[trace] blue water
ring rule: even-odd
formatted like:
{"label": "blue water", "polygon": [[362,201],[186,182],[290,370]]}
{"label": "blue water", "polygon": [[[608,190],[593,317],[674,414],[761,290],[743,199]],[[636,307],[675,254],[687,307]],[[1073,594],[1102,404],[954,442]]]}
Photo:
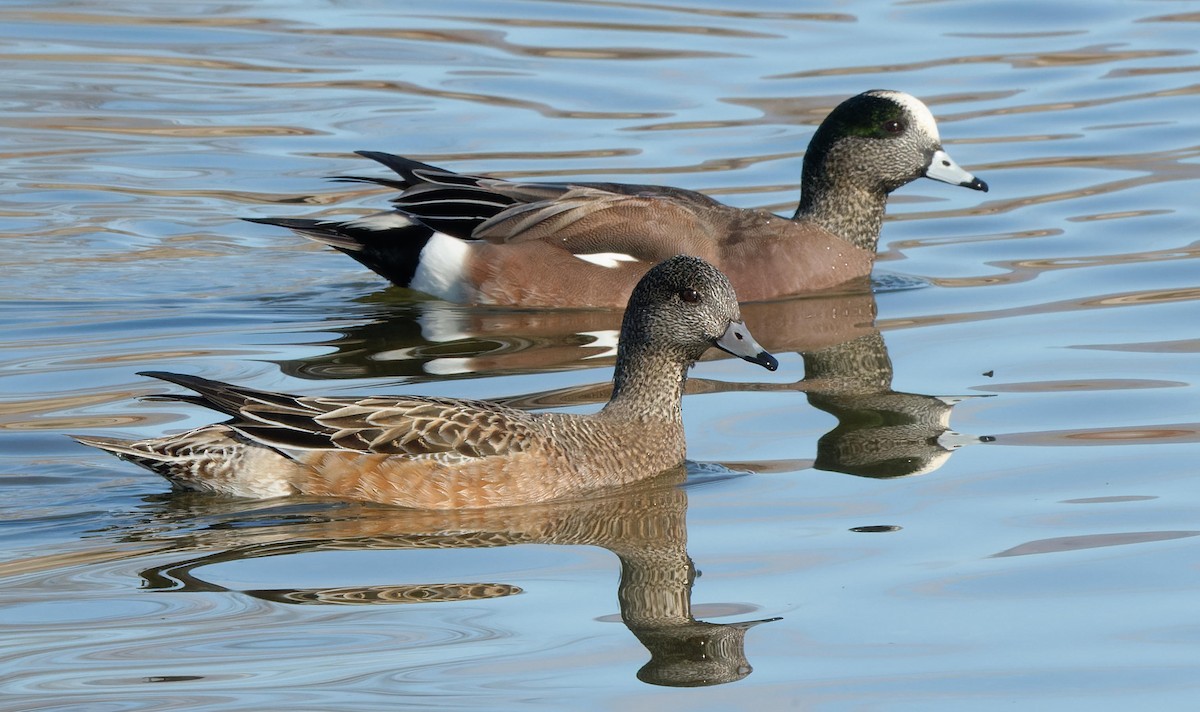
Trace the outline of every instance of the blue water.
{"label": "blue water", "polygon": [[[789,709],[824,710],[1190,709],[1200,699],[1196,455],[1200,445],[1197,226],[1200,222],[1198,2],[856,2],[819,9],[771,1],[346,3],[48,2],[0,6],[6,88],[0,101],[6,191],[0,191],[0,510],[3,710]],[[804,147],[820,119],[843,98],[877,86],[909,91],[932,106],[949,153],[992,186],[987,195],[921,180],[892,195],[872,294],[832,295],[746,309],[750,328],[781,357],[774,375],[728,359],[701,363],[684,406],[691,460],[688,481],[586,503],[458,518],[309,500],[255,502],[171,494],[161,478],[70,441],[66,433],[148,437],[214,420],[188,404],[138,401],[165,388],[136,371],[179,370],[266,389],[329,394],[404,392],[506,399],[524,406],[590,411],[603,396],[612,361],[592,334],[616,327],[617,314],[500,312],[443,304],[390,287],[346,257],[242,217],[362,214],[386,206],[387,191],[324,180],[336,174],[383,174],[353,150],[387,150],[463,170],[529,178],[623,180],[697,188],[735,205],[794,210]]]}

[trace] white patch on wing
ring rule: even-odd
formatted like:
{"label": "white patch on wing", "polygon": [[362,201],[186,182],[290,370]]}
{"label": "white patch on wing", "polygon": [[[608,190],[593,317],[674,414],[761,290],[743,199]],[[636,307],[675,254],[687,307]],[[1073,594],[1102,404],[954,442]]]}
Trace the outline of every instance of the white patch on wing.
{"label": "white patch on wing", "polygon": [[574,257],[587,262],[606,268],[617,268],[621,262],[637,262],[638,259],[624,253],[604,252],[606,253],[575,254]]}
{"label": "white patch on wing", "polygon": [[388,211],[365,216],[347,222],[346,226],[374,231],[382,231],[394,229],[402,229],[416,224],[415,220],[410,216],[398,211]]}
{"label": "white patch on wing", "polygon": [[434,232],[427,242],[421,252],[417,268],[409,285],[411,289],[417,290],[448,301],[459,302],[467,302],[468,288],[464,281],[466,264],[471,249],[467,242],[440,232]]}
{"label": "white patch on wing", "polygon": [[619,335],[619,331],[615,330],[599,330],[601,331],[584,332],[580,332],[580,336],[589,336],[593,338],[592,342],[585,345],[585,348],[600,348],[604,350],[597,353],[586,356],[584,360],[589,359],[602,358],[616,355]]}
{"label": "white patch on wing", "polygon": [[888,90],[872,91],[870,95],[892,100],[905,108],[907,112],[911,114],[922,131],[930,136],[936,141],[940,142],[940,134],[935,120],[929,108],[917,98],[904,92]]}

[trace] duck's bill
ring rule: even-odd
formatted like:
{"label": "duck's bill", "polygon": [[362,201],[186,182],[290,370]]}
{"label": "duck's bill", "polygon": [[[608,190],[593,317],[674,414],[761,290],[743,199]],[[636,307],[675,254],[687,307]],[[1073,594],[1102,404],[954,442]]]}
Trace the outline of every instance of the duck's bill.
{"label": "duck's bill", "polygon": [[748,361],[762,366],[773,372],[778,368],[778,360],[765,350],[753,337],[742,321],[736,321],[730,323],[724,334],[716,341],[716,346],[722,350]]}
{"label": "duck's bill", "polygon": [[930,163],[925,173],[926,177],[953,185],[965,187],[984,192],[988,192],[988,185],[983,181],[961,167],[943,150],[938,149],[933,155]]}

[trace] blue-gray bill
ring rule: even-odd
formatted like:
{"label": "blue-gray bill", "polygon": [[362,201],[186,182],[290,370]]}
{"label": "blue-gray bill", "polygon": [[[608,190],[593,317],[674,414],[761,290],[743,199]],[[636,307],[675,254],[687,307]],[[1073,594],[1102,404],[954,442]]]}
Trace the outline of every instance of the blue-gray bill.
{"label": "blue-gray bill", "polygon": [[724,334],[717,340],[715,345],[722,350],[773,371],[777,370],[778,362],[776,358],[765,350],[754,338],[746,327],[744,322],[737,321],[730,323]]}
{"label": "blue-gray bill", "polygon": [[933,155],[925,173],[926,177],[935,180],[984,192],[988,191],[988,184],[967,171],[960,166],[943,150],[938,150]]}

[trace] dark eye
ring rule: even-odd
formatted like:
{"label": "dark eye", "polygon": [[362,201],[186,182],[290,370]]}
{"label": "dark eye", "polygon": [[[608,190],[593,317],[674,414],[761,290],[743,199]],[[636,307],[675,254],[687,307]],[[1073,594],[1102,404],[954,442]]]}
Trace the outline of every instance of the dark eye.
{"label": "dark eye", "polygon": [[679,297],[685,302],[690,303],[696,303],[701,300],[701,296],[698,291],[690,288],[685,288],[678,292]]}
{"label": "dark eye", "polygon": [[903,132],[905,129],[905,125],[902,121],[893,119],[885,122],[882,127],[886,133],[897,134]]}

